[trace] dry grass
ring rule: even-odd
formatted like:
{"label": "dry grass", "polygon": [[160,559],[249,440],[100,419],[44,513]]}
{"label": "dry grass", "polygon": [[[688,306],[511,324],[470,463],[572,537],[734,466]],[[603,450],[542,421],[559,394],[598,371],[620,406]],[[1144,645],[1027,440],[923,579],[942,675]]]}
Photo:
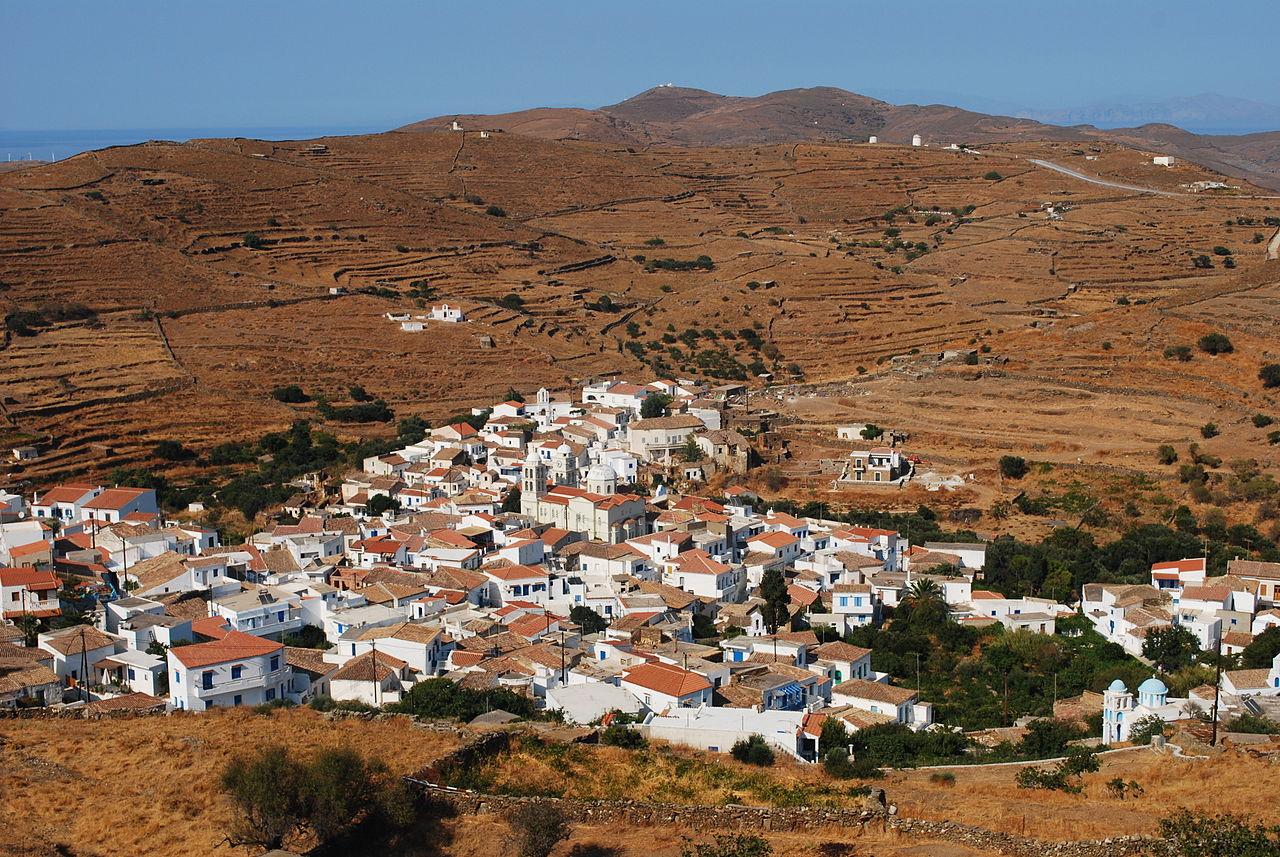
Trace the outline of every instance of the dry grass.
{"label": "dry grass", "polygon": [[[1083,794],[1018,789],[1013,782],[1016,767],[956,768],[953,786],[930,782],[928,771],[896,773],[882,784],[905,815],[936,820],[949,820],[1037,838],[1066,840],[1155,833],[1159,819],[1180,808],[1209,813],[1232,812],[1249,814],[1269,824],[1280,823],[1280,806],[1274,795],[1280,784],[1280,756],[1263,759],[1232,751],[1208,760],[1181,760],[1143,750],[1104,756],[1101,771],[1086,776]],[[1110,797],[1104,784],[1117,777],[1138,782],[1144,791],[1140,797],[1121,800]]]}
{"label": "dry grass", "polygon": [[215,783],[224,763],[235,754],[278,741],[304,755],[320,748],[348,745],[385,760],[396,772],[409,773],[457,745],[453,737],[416,729],[402,719],[368,723],[352,720],[332,722],[309,710],[289,710],[261,716],[248,711],[219,711],[193,716],[92,721],[62,720],[0,722],[0,855],[36,854],[59,842],[81,857],[134,854],[175,855],[247,853],[221,845],[230,811]]}

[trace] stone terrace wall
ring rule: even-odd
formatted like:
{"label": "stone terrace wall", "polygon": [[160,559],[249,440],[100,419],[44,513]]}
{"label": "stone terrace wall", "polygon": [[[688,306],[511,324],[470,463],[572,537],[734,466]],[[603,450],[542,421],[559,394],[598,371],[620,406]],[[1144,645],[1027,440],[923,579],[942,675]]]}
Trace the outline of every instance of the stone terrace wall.
{"label": "stone terrace wall", "polygon": [[873,798],[860,808],[793,807],[779,808],[653,804],[623,801],[595,801],[538,797],[520,797],[485,794],[436,786],[413,778],[411,782],[431,796],[446,801],[462,814],[491,813],[504,814],[529,803],[546,803],[559,807],[571,822],[599,824],[616,823],[638,826],[676,826],[698,832],[749,831],[815,831],[837,827],[895,830],[914,837],[928,838],[990,850],[1017,857],[1171,857],[1172,851],[1163,839],[1137,836],[1075,842],[1047,842],[955,823],[899,818],[894,807],[880,807]]}

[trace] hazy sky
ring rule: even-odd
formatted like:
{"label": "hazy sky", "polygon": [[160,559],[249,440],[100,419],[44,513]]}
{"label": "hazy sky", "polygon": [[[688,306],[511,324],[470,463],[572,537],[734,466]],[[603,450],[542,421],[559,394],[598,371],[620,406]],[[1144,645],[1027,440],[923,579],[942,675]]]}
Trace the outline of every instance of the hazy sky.
{"label": "hazy sky", "polygon": [[665,81],[743,96],[798,86],[830,85],[897,100],[958,100],[1058,108],[1122,97],[1163,97],[1213,92],[1280,104],[1275,0],[1164,0],[1158,3],[1082,0],[1051,4],[1034,0],[963,0],[868,3],[734,0],[730,2],[454,2],[448,3],[309,0],[305,2],[31,0],[4,4],[0,58],[0,129],[204,128],[234,126],[394,125],[447,112],[495,112],[535,106],[601,106]]}

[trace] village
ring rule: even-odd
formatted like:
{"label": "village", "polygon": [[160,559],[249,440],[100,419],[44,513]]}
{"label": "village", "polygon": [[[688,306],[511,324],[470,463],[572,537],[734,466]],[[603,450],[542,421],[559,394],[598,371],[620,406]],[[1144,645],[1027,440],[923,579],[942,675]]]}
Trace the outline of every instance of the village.
{"label": "village", "polygon": [[[539,389],[529,402],[514,398],[472,411],[473,419],[432,428],[420,442],[366,459],[329,494],[305,479],[268,526],[241,544],[223,545],[216,530],[165,517],[153,489],[74,482],[23,495],[0,491],[0,706],[199,712],[212,708],[328,701],[378,707],[397,702],[420,682],[443,678],[469,690],[510,690],[530,700],[531,709],[573,724],[624,722],[650,738],[719,753],[758,735],[778,753],[806,764],[823,758],[823,723],[837,719],[847,734],[889,723],[913,730],[952,730],[916,688],[873,668],[875,651],[847,642],[853,632],[890,623],[896,612],[933,606],[952,624],[1022,635],[1078,635],[1085,626],[1142,662],[1148,636],[1178,627],[1193,636],[1199,650],[1231,656],[1280,622],[1280,564],[1233,559],[1223,575],[1209,577],[1203,557],[1152,564],[1148,585],[1087,583],[1077,604],[1030,596],[1008,597],[982,587],[988,546],[981,542],[911,542],[900,532],[778,511],[732,480],[758,465],[767,449],[767,415],[728,405],[735,390],[666,379],[643,385],[613,380],[586,383],[570,397]],[[1126,743],[1136,723],[1280,715],[1279,655],[1268,669],[1222,669],[1217,681],[1175,698],[1152,665],[1149,678],[1133,689],[1120,680],[1077,699],[1102,723],[1095,744]],[[876,446],[841,428],[853,445],[845,471],[858,481],[895,483],[910,472],[909,456],[896,446]],[[697,494],[713,473],[727,484],[712,497]]]}

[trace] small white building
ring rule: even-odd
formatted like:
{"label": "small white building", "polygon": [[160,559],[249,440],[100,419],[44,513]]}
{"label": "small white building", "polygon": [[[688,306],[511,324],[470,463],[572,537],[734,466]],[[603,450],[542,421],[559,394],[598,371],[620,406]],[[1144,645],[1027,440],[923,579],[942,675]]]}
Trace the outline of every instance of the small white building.
{"label": "small white building", "polygon": [[1157,165],[1167,167],[1175,166],[1176,160],[1173,156],[1154,156],[1152,160],[1153,165]]}
{"label": "small white building", "polygon": [[549,687],[546,692],[546,709],[563,711],[567,723],[588,724],[599,719],[610,711],[620,711],[626,714],[638,714],[642,709],[641,703],[631,692],[615,685],[599,681]]}
{"label": "small white building", "polygon": [[868,137],[868,144],[878,144],[878,138],[875,134]]}
{"label": "small white building", "polygon": [[453,323],[458,323],[465,320],[465,316],[460,307],[444,303],[440,305],[432,305],[430,312],[430,316],[431,320]]}
{"label": "small white building", "polygon": [[920,134],[915,134],[912,138],[912,147],[919,147],[923,145],[922,138]]}
{"label": "small white building", "polygon": [[453,120],[450,124],[450,130],[454,132],[459,132],[463,131],[463,127],[457,120]]}
{"label": "small white building", "polygon": [[703,675],[661,662],[654,662],[635,666],[623,674],[619,685],[630,692],[649,711],[660,713],[670,709],[708,706],[712,705],[712,685]]}

